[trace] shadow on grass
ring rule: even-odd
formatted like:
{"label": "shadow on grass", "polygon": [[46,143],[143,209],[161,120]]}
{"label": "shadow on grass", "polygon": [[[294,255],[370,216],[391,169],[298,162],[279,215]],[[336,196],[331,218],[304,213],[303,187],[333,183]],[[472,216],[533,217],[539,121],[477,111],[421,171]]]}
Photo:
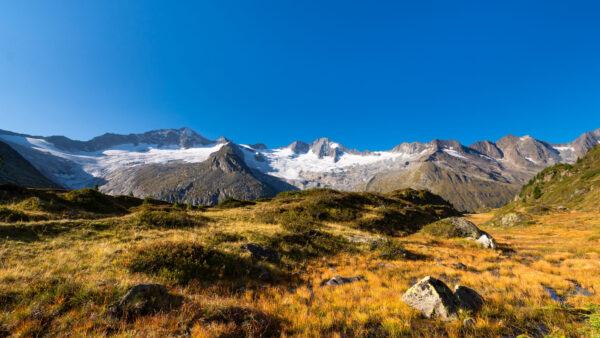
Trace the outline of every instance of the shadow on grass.
{"label": "shadow on grass", "polygon": [[220,336],[229,337],[281,337],[283,320],[276,316],[259,311],[242,307],[234,306],[221,308],[207,309],[202,315],[198,315],[187,323],[187,334],[191,334],[191,330],[194,325],[199,324],[206,326],[215,323],[224,324],[227,328],[227,332],[222,332]]}

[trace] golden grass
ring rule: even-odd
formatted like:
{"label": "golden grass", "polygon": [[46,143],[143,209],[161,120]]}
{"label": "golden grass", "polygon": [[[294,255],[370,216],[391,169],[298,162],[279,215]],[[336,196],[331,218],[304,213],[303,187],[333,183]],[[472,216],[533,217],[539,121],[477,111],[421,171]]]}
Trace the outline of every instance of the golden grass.
{"label": "golden grass", "polygon": [[[209,243],[217,234],[242,234],[249,242],[283,232],[279,225],[257,223],[248,216],[264,207],[259,203],[254,206],[225,210],[212,209],[189,213],[211,220],[202,226],[179,229],[138,228],[129,226],[118,226],[119,221],[126,225],[128,216],[113,219],[118,225],[102,228],[84,225],[57,234],[43,234],[29,241],[13,238],[0,239],[0,337],[3,331],[23,336],[50,335],[100,335],[143,336],[188,335],[200,337],[258,335],[293,336],[495,336],[524,333],[575,336],[592,336],[593,330],[586,318],[600,303],[600,213],[567,213],[535,217],[537,224],[524,228],[501,229],[484,227],[499,243],[502,250],[495,251],[482,249],[466,241],[437,239],[418,234],[397,239],[412,253],[421,255],[422,259],[385,261],[362,246],[357,252],[320,257],[299,264],[283,259],[291,274],[297,278],[273,284],[249,283],[246,290],[225,281],[214,283],[192,282],[186,285],[175,285],[152,275],[130,273],[121,263],[122,257],[137,247],[163,241],[194,241]],[[461,321],[447,324],[426,319],[400,301],[400,297],[414,282],[428,275],[444,280],[452,289],[456,283],[473,288],[485,297],[486,305],[476,317],[476,327],[464,328]],[[167,283],[171,292],[185,297],[184,305],[168,312],[144,316],[129,322],[111,315],[110,308],[134,283]],[[335,287],[319,287],[320,281],[335,276],[364,276],[366,281]],[[322,231],[344,235],[352,234],[373,235],[336,223],[324,224]],[[247,255],[239,249],[243,241],[217,243],[219,250]],[[492,214],[478,214],[467,217],[477,224],[484,224]],[[565,302],[552,300],[544,287],[552,288]],[[576,292],[576,285],[590,292],[590,297]],[[469,267],[466,271],[454,268],[456,261]]]}

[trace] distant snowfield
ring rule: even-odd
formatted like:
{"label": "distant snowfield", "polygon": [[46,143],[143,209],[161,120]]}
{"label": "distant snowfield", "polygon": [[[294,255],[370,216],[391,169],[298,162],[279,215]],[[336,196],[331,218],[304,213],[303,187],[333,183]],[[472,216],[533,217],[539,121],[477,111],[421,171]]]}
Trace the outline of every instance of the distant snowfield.
{"label": "distant snowfield", "polygon": [[[430,150],[427,149],[421,152],[412,154],[397,152],[390,152],[384,151],[361,155],[357,154],[344,153],[340,155],[336,163],[334,157],[325,157],[319,158],[318,155],[310,151],[303,154],[296,154],[290,148],[268,149],[263,149],[257,150],[245,145],[241,145],[244,155],[244,159],[248,166],[269,175],[290,180],[302,179],[301,172],[328,173],[342,172],[352,167],[380,163],[382,167],[401,161],[410,161],[418,158]],[[334,143],[330,147],[335,148],[340,146]]]}
{"label": "distant snowfield", "polygon": [[462,155],[452,147],[448,148],[443,148],[442,150],[446,153],[452,156],[463,159],[468,160],[468,158]]}
{"label": "distant snowfield", "polygon": [[[160,147],[150,144],[127,144],[116,146],[106,150],[95,152],[80,152],[72,153],[57,148],[52,144],[42,139],[10,135],[0,135],[3,140],[21,145],[71,161],[81,166],[84,172],[95,177],[101,178],[106,176],[113,171],[120,168],[144,164],[159,164],[174,161],[181,161],[191,163],[203,162],[213,153],[219,150],[224,144],[214,144],[203,147],[182,148],[178,147]],[[72,188],[80,188],[81,181],[74,177],[64,177],[56,176],[55,180]]]}

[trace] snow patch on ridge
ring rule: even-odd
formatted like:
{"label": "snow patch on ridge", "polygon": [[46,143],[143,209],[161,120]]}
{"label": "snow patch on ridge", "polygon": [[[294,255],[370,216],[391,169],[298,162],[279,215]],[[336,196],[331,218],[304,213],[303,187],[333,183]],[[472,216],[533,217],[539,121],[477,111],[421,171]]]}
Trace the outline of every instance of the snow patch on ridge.
{"label": "snow patch on ridge", "polygon": [[[418,153],[412,154],[407,153],[383,151],[366,154],[356,154],[344,153],[339,156],[337,161],[332,157],[327,157],[319,158],[318,155],[310,151],[303,154],[296,154],[291,149],[287,148],[257,150],[245,145],[240,145],[243,152],[245,161],[249,166],[262,172],[280,178],[293,180],[298,179],[302,179],[301,172],[331,173],[342,172],[348,169],[357,166],[361,166],[379,163],[383,166],[390,165],[398,161],[408,161],[413,160],[423,155],[428,149]],[[335,142],[332,146],[340,147]]]}
{"label": "snow patch on ridge", "polygon": [[[225,144],[221,143],[198,147],[182,148],[175,146],[171,146],[158,148],[156,144],[123,144],[99,152],[67,152],[56,148],[53,144],[42,139],[10,135],[0,135],[3,140],[24,146],[62,158],[73,162],[80,166],[85,173],[100,178],[105,177],[114,170],[124,167],[146,164],[160,164],[175,161],[181,161],[191,163],[203,162],[213,153],[219,150]],[[73,177],[66,175],[56,175],[55,180],[59,183],[72,188],[83,188],[90,178]]]}
{"label": "snow patch on ridge", "polygon": [[448,148],[446,148],[442,149],[442,151],[452,156],[459,158],[468,160],[468,158],[464,156],[457,151],[452,147]]}

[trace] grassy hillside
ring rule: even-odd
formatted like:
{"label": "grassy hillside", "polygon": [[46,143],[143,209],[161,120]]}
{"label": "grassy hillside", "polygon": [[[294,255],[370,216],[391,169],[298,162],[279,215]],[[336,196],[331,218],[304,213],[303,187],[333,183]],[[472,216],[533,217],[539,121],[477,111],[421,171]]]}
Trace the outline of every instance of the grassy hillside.
{"label": "grassy hillside", "polygon": [[[530,214],[541,214],[559,211],[566,211],[570,210],[600,212],[600,146],[596,146],[588,151],[586,155],[573,164],[560,164],[544,169],[533,178],[524,186],[515,200],[498,210],[491,223],[501,225],[503,217],[510,214],[522,220],[517,224],[526,224]],[[509,224],[512,222],[503,222]]]}
{"label": "grassy hillside", "polygon": [[389,191],[389,189],[403,189],[409,187],[426,188],[450,201],[457,209],[473,212],[482,206],[486,206],[495,208],[503,205],[519,191],[519,185],[494,180],[487,175],[483,179],[481,174],[476,168],[464,166],[454,169],[441,167],[432,162],[424,162],[416,171],[390,175],[378,175],[366,185],[365,189],[369,191]]}
{"label": "grassy hillside", "polygon": [[[501,251],[487,250],[460,239],[439,239],[416,231],[427,222],[458,213],[444,200],[425,191],[407,190],[388,194],[346,193],[325,189],[283,193],[274,198],[251,202],[229,199],[212,208],[194,208],[126,197],[109,197],[92,190],[73,191],[25,189],[8,186],[0,193],[2,208],[21,214],[29,219],[0,219],[0,335],[35,336],[53,335],[185,336],[463,336],[542,335],[591,336],[600,322],[596,304],[600,304],[600,246],[592,244],[600,238],[599,214],[581,213],[564,216],[536,216],[539,223],[523,233],[517,229],[499,232],[489,231],[500,242]],[[479,315],[461,314],[461,320],[472,315],[476,325],[464,325],[462,320],[449,323],[426,319],[399,299],[410,286],[427,274],[437,277],[452,287],[456,282],[474,288],[487,299]],[[117,304],[130,287],[140,283],[160,283],[167,287],[170,303],[156,312],[137,310],[124,313]],[[274,250],[281,259],[257,259],[241,246],[250,243]],[[320,286],[321,282],[336,275],[365,277],[352,284],[334,287]],[[481,225],[488,215],[477,215],[472,220]],[[550,297],[549,288],[563,299],[560,303]]]}

